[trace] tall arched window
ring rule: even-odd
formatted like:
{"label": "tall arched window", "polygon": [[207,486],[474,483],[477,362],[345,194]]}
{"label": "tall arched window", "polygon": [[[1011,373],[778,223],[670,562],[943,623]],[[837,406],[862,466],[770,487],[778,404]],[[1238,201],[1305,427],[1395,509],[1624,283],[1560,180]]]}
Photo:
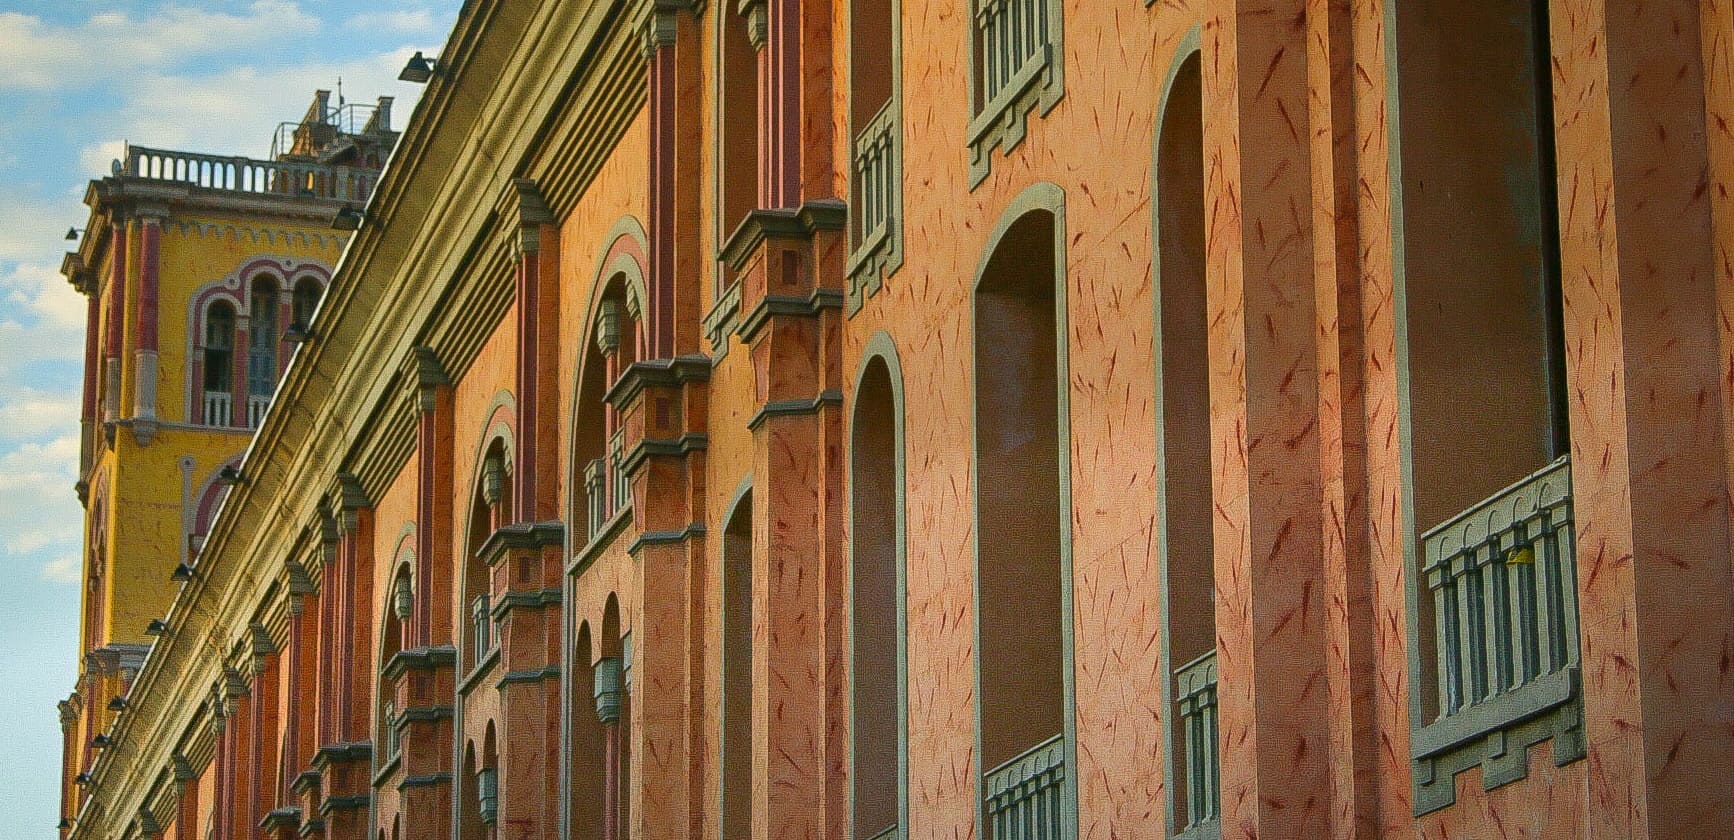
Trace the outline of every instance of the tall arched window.
{"label": "tall arched window", "polygon": [[1163,98],[1155,158],[1157,317],[1158,451],[1161,559],[1165,616],[1164,658],[1171,708],[1166,736],[1172,831],[1204,832],[1219,819],[1218,729],[1216,721],[1214,556],[1209,391],[1208,316],[1205,279],[1204,186],[1200,56],[1194,45],[1175,68]]}
{"label": "tall arched window", "polygon": [[486,840],[486,827],[481,820],[479,791],[480,771],[481,767],[475,742],[471,740],[465,743],[461,773],[454,787],[454,795],[458,801],[458,840]]}
{"label": "tall arched window", "polygon": [[233,416],[232,412],[236,313],[233,305],[224,299],[211,304],[206,313],[202,365],[202,423],[208,426],[226,427],[232,424]]}
{"label": "tall arched window", "polygon": [[624,273],[616,273],[609,277],[595,307],[589,344],[585,347],[573,440],[574,467],[583,478],[573,493],[586,519],[586,541],[599,536],[607,524],[630,505],[631,490],[625,469],[624,428],[614,407],[606,403],[605,394],[636,359],[639,336],[637,297]]}
{"label": "tall arched window", "polygon": [[312,322],[313,315],[319,303],[323,289],[318,281],[311,277],[302,277],[296,284],[292,295],[290,327],[305,332]]}
{"label": "tall arched window", "polygon": [[280,315],[277,282],[271,277],[260,277],[254,281],[250,298],[248,376],[247,427],[256,429],[268,406],[276,387],[278,375],[278,349],[279,331],[277,322]]}
{"label": "tall arched window", "polygon": [[395,656],[402,650],[409,636],[409,619],[413,613],[414,593],[410,562],[404,562],[396,572],[386,594],[380,643],[378,703],[376,709],[376,742],[379,746],[378,764],[382,766],[396,759],[399,753],[399,741],[397,687],[384,679],[383,672]]}
{"label": "tall arched window", "polygon": [[1437,0],[1399,0],[1394,6],[1395,169],[1396,263],[1400,403],[1409,471],[1405,513],[1413,527],[1409,587],[1413,746],[1419,813],[1443,807],[1454,800],[1454,777],[1497,749],[1515,757],[1509,768],[1483,777],[1489,788],[1524,777],[1526,747],[1551,738],[1555,763],[1584,756],[1580,698],[1573,678],[1579,659],[1559,256],[1559,228],[1548,4],[1540,0],[1498,0],[1469,4]]}
{"label": "tall arched window", "polygon": [[1059,392],[1063,384],[1058,365],[1057,218],[1051,210],[1036,208],[1011,217],[993,243],[975,294],[977,561],[976,575],[979,729],[984,835],[989,840],[1013,840],[1012,826],[1040,819],[1054,837],[1072,837],[1076,826],[1067,818],[1068,640],[1067,568],[1059,457],[1061,449]]}
{"label": "tall arched window", "polygon": [[603,840],[603,798],[600,794],[606,781],[603,726],[596,712],[593,689],[595,678],[594,662],[598,656],[590,624],[585,622],[579,625],[568,664],[570,692],[567,716],[569,736],[566,758],[568,763],[568,840]]}
{"label": "tall arched window", "polygon": [[752,598],[753,554],[751,527],[752,503],[750,490],[737,502],[724,530],[722,560],[722,658],[721,759],[722,835],[726,838],[748,838],[753,833],[752,776],[753,723]]}
{"label": "tall arched window", "polygon": [[483,458],[471,510],[465,559],[462,597],[465,610],[463,641],[468,657],[467,666],[472,669],[481,665],[498,645],[492,615],[490,572],[480,553],[483,545],[497,529],[508,523],[511,500],[510,461],[504,439],[494,439]]}
{"label": "tall arched window", "polygon": [[856,840],[896,836],[898,827],[906,828],[906,790],[907,736],[903,564],[903,456],[900,382],[885,355],[875,355],[865,364],[855,396],[850,445],[850,511],[851,545],[850,597],[852,786],[851,837]]}

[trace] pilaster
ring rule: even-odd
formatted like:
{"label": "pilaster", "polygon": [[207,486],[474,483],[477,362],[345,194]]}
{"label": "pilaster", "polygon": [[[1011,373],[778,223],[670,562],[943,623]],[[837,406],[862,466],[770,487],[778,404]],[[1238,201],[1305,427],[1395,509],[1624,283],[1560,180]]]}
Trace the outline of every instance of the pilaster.
{"label": "pilaster", "polygon": [[753,806],[756,824],[772,836],[841,836],[846,826],[845,656],[842,479],[843,422],[840,329],[846,240],[840,203],[811,201],[796,211],[754,211],[729,243],[724,254],[741,279],[742,315],[738,332],[755,366],[757,412],[749,422],[754,444],[753,565]]}
{"label": "pilaster", "polygon": [[160,278],[162,223],[167,214],[166,207],[140,206],[136,212],[138,232],[138,292],[133,317],[135,336],[133,367],[134,392],[131,431],[140,446],[148,446],[154,439],[158,426],[159,361],[158,349],[159,317],[158,305]]}
{"label": "pilaster", "polygon": [[433,840],[450,836],[453,778],[454,706],[452,700],[456,695],[456,648],[448,644],[400,651],[385,666],[381,679],[385,689],[394,693],[398,717],[401,778],[398,787],[404,836]]}
{"label": "pilaster", "polygon": [[559,274],[559,229],[535,182],[517,178],[508,184],[508,201],[517,214],[518,237],[518,261],[516,285],[517,359],[515,378],[517,462],[513,471],[515,511],[509,512],[515,522],[549,521],[557,518],[558,470],[543,468],[558,462],[557,401],[549,397],[557,391],[558,351],[560,313]]}
{"label": "pilaster", "polygon": [[525,836],[550,836],[558,830],[560,809],[560,696],[562,652],[562,593],[564,526],[557,521],[508,525],[496,531],[483,545],[479,554],[490,569],[493,615],[498,628],[501,660],[496,687],[500,698],[499,735],[499,824]]}
{"label": "pilaster", "polygon": [[1309,102],[1309,43],[1305,0],[1215,0],[1205,7],[1203,58],[1206,160],[1207,254],[1213,483],[1223,838],[1325,836],[1331,787],[1323,547],[1325,501],[1321,473],[1319,356],[1314,174],[1313,132]]}
{"label": "pilaster", "polygon": [[1626,0],[1567,0],[1554,4],[1552,18],[1564,306],[1570,412],[1589,787],[1586,835],[1638,838],[1712,836],[1734,824],[1734,778],[1722,769],[1734,764],[1734,667],[1734,568],[1730,564],[1727,396],[1721,378],[1717,310],[1728,306],[1717,290],[1719,262],[1710,184],[1709,91],[1726,85],[1726,41],[1720,68],[1706,68],[1702,30],[1727,29],[1705,4],[1676,2],[1653,6]]}
{"label": "pilaster", "polygon": [[625,370],[607,396],[623,426],[626,452],[625,465],[634,492],[633,517],[639,536],[628,549],[637,560],[639,601],[632,623],[635,683],[643,687],[628,705],[627,753],[635,757],[629,769],[631,825],[621,829],[629,837],[699,836],[708,799],[702,780],[707,732],[702,730],[706,638],[703,617],[707,595],[704,504],[710,362],[703,354],[635,363]]}

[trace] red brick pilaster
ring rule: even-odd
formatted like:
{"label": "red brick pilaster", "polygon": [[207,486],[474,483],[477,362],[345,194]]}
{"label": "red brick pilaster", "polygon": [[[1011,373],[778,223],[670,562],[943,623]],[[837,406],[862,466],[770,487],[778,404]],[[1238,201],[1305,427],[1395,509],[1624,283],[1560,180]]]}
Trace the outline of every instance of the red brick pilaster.
{"label": "red brick pilaster", "polygon": [[1718,308],[1728,309],[1728,289],[1717,290],[1717,274],[1729,270],[1717,253],[1716,220],[1710,172],[1712,144],[1726,144],[1707,98],[1729,84],[1725,39],[1720,60],[1706,67],[1703,29],[1726,31],[1726,7],[1680,2],[1649,6],[1628,0],[1563,0],[1552,7],[1566,358],[1568,369],[1588,768],[1587,835],[1643,839],[1724,835],[1734,818],[1734,677],[1734,568],[1730,564],[1727,394],[1720,376]]}
{"label": "red brick pilaster", "polygon": [[1224,838],[1325,836],[1331,792],[1327,683],[1326,590],[1323,554],[1325,495],[1321,480],[1319,342],[1313,182],[1317,166],[1329,171],[1329,160],[1314,161],[1311,136],[1329,125],[1312,126],[1309,108],[1310,43],[1304,0],[1215,0],[1206,6],[1202,68],[1206,107],[1207,268],[1213,480],[1220,720],[1222,832]]}
{"label": "red brick pilaster", "polygon": [[561,758],[560,731],[560,701],[562,634],[561,618],[564,530],[559,522],[513,524],[497,530],[481,548],[481,556],[490,568],[493,612],[499,631],[501,674],[496,685],[499,693],[498,833],[500,837],[552,837],[559,827]]}
{"label": "red brick pilaster", "polygon": [[740,338],[748,346],[755,372],[757,413],[748,423],[754,439],[753,567],[753,820],[771,836],[842,836],[846,825],[844,688],[842,476],[842,383],[839,332],[846,246],[841,205],[819,201],[795,211],[755,211],[724,249],[741,280]]}
{"label": "red brick pilaster", "polygon": [[536,522],[557,520],[558,471],[551,466],[558,462],[557,401],[552,398],[557,389],[559,322],[559,238],[556,223],[533,180],[515,179],[508,187],[508,199],[517,214],[519,245],[516,289],[517,351],[515,378],[517,460],[513,472],[515,510],[511,514],[515,522]]}

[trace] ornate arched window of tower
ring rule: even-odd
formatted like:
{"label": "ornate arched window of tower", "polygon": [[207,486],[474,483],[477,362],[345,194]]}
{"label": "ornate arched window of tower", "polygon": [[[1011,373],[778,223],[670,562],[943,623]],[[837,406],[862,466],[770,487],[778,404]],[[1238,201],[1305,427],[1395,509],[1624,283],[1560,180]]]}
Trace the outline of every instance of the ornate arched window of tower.
{"label": "ornate arched window of tower", "polygon": [[233,304],[226,300],[217,300],[211,304],[206,313],[203,339],[201,421],[206,426],[227,427],[233,423],[234,361],[236,326],[236,312]]}
{"label": "ornate arched window of tower", "polygon": [[268,408],[277,383],[280,305],[277,280],[270,277],[259,277],[254,280],[250,296],[250,313],[248,324],[250,342],[248,357],[246,427],[256,429]]}

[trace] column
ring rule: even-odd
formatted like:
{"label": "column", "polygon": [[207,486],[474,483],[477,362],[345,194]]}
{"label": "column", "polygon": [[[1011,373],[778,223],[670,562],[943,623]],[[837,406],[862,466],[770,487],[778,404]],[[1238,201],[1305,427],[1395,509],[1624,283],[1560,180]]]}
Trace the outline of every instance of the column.
{"label": "column", "polygon": [[157,428],[159,375],[158,340],[161,228],[166,211],[159,208],[139,208],[139,281],[136,311],[134,315],[136,338],[134,357],[133,433],[140,444],[148,446],[153,439]]}
{"label": "column", "polygon": [[103,421],[110,424],[120,418],[121,375],[121,357],[123,352],[127,272],[127,229],[123,218],[116,214],[110,222],[110,276],[107,283],[106,324],[103,353],[105,366],[103,412]]}
{"label": "column", "polygon": [[451,383],[433,350],[418,346],[413,353],[410,372],[418,410],[418,476],[415,597],[409,630],[410,644],[384,667],[381,690],[396,693],[403,727],[400,743],[401,772],[399,809],[404,836],[431,840],[449,836],[452,828],[453,733],[457,651],[453,644],[453,515],[453,400]]}
{"label": "column", "polygon": [[1727,90],[1727,37],[1706,67],[1706,31],[1727,33],[1726,6],[1677,0],[1656,6],[1625,0],[1567,0],[1553,5],[1552,36],[1559,160],[1562,277],[1568,367],[1589,789],[1586,835],[1643,838],[1719,836],[1734,830],[1734,749],[1734,674],[1734,567],[1730,566],[1728,395],[1723,389],[1717,314],[1732,298],[1721,257],[1710,170],[1726,178],[1728,163],[1718,118],[1706,112],[1712,90]]}
{"label": "column", "polygon": [[516,288],[518,337],[515,377],[517,419],[516,438],[517,462],[513,471],[515,511],[509,512],[515,522],[553,521],[561,518],[557,506],[557,469],[542,469],[558,463],[557,369],[560,302],[558,248],[558,228],[534,181],[518,178],[508,186],[518,210],[519,244]]}
{"label": "column", "polygon": [[1206,232],[1212,446],[1214,451],[1216,623],[1218,642],[1222,825],[1224,838],[1325,836],[1330,787],[1323,534],[1325,501],[1321,478],[1320,395],[1314,176],[1314,161],[1309,100],[1309,43],[1305,0],[1214,0],[1205,9],[1203,70],[1207,167],[1206,204],[1213,208]]}

